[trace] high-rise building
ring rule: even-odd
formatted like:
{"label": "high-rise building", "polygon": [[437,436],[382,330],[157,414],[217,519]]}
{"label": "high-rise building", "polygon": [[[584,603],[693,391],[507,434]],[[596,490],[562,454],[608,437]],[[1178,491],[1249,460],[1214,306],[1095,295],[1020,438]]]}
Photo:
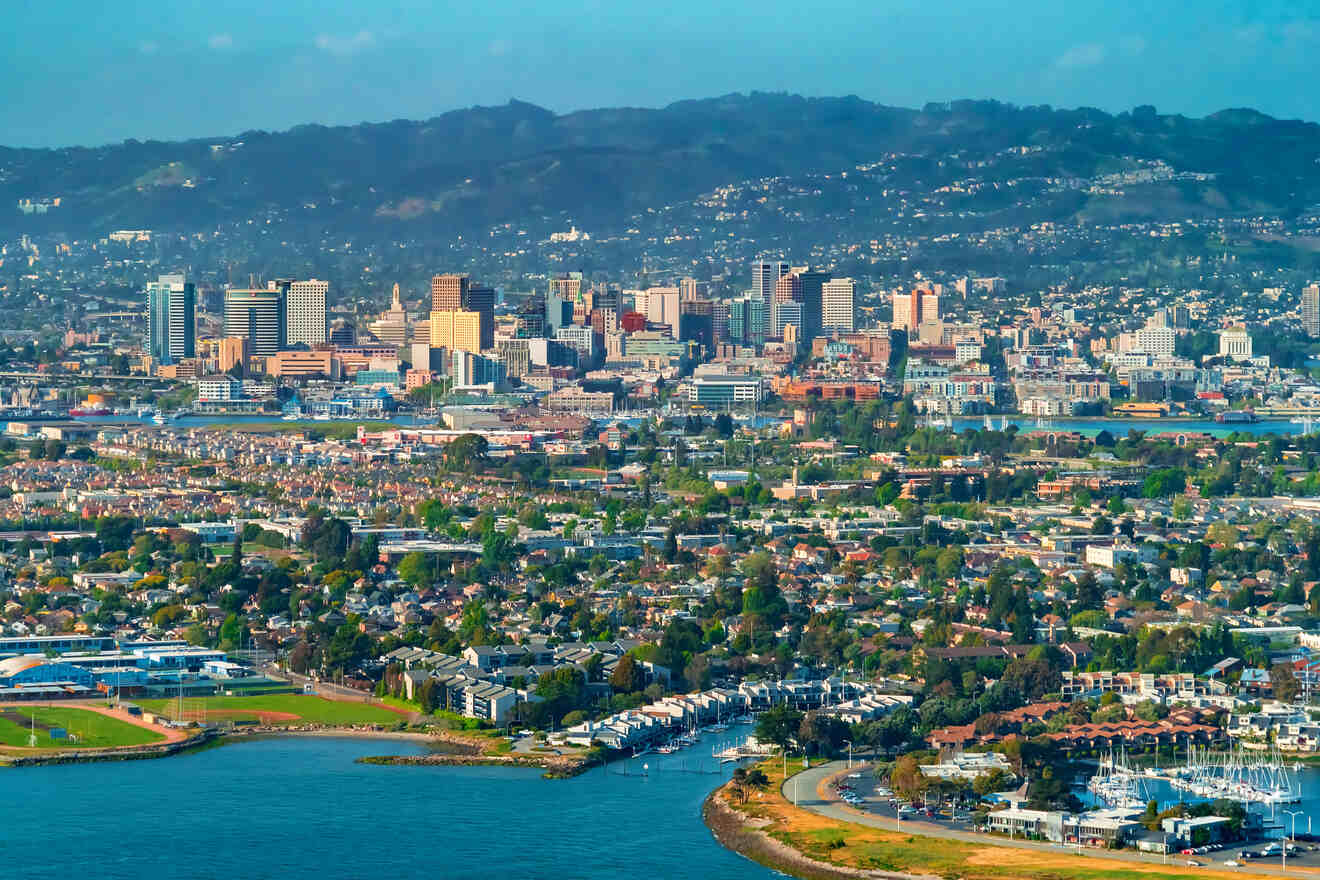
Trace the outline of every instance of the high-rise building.
{"label": "high-rise building", "polygon": [[[473,283],[466,274],[441,274],[433,277],[431,284],[431,312],[476,312],[479,316],[479,349],[464,349],[479,351],[484,348],[492,348],[494,343],[494,306],[495,292],[492,288]],[[433,341],[436,335],[432,332]]]}
{"label": "high-rise building", "polygon": [[823,285],[822,292],[821,324],[824,331],[851,332],[855,329],[855,284],[852,278],[831,279]]}
{"label": "high-rise building", "polygon": [[558,298],[562,301],[570,303],[577,301],[581,294],[583,277],[581,272],[571,272],[549,280],[548,293]]}
{"label": "high-rise building", "polygon": [[799,327],[798,343],[809,347],[814,339],[821,335],[823,312],[823,287],[831,278],[831,273],[818,270],[804,270],[795,273],[800,280],[801,291],[798,300],[802,305]]}
{"label": "high-rise building", "polygon": [[697,280],[687,276],[679,281],[680,300],[684,302],[706,298],[709,286],[707,282]]}
{"label": "high-rise building", "polygon": [[315,279],[284,281],[286,318],[286,346],[303,344],[309,347],[324,344],[327,340],[326,299],[328,288],[328,282]]}
{"label": "high-rise building", "polygon": [[757,262],[752,265],[752,295],[768,302],[772,299],[779,278],[789,273],[789,265],[784,262]]}
{"label": "high-rise building", "polygon": [[227,337],[219,340],[216,346],[217,365],[220,372],[228,372],[236,366],[246,370],[248,358],[248,340],[243,337]]}
{"label": "high-rise building", "polygon": [[401,301],[400,287],[396,282],[393,286],[391,307],[380,315],[377,320],[370,325],[371,332],[383,343],[395,346],[398,349],[402,349],[408,345],[408,326],[407,313]]}
{"label": "high-rise building", "polygon": [[431,311],[435,312],[442,311],[450,312],[463,310],[467,298],[467,294],[471,281],[467,274],[439,274],[432,277],[431,284]]}
{"label": "high-rise building", "polygon": [[650,323],[668,325],[676,332],[679,318],[680,292],[678,287],[652,287],[636,294],[636,310],[644,314]]}
{"label": "high-rise building", "polygon": [[[772,323],[770,336],[780,339],[784,339],[784,327],[792,325],[800,329],[802,325],[803,315],[802,302],[790,301],[776,301],[772,303]],[[801,338],[800,331],[797,338]]]}
{"label": "high-rise building", "polygon": [[481,351],[482,316],[479,312],[462,310],[432,311],[430,321],[430,343],[432,347],[453,350],[460,350],[477,353]]}
{"label": "high-rise building", "polygon": [[939,320],[939,300],[938,295],[925,290],[915,289],[910,292],[895,291],[892,296],[893,309],[892,328],[906,330],[910,336],[914,336],[922,323],[932,323]]}
{"label": "high-rise building", "polygon": [[728,304],[727,337],[732,342],[756,346],[763,345],[767,337],[768,325],[768,309],[770,302],[751,295],[733,301]]}
{"label": "high-rise building", "polygon": [[285,287],[276,282],[268,282],[265,288],[242,289],[232,288],[225,292],[225,337],[241,337],[247,340],[248,357],[268,357],[286,347],[286,330]]}
{"label": "high-rise building", "polygon": [[148,304],[148,338],[147,349],[149,356],[161,365],[177,363],[180,359],[196,357],[196,287],[181,274],[160,275],[158,280],[147,284],[146,289]]}
{"label": "high-rise building", "polygon": [[779,277],[775,284],[772,295],[769,299],[776,303],[785,302],[801,302],[803,290],[802,277],[797,273],[790,272]]}
{"label": "high-rise building", "polygon": [[486,350],[494,347],[494,318],[495,290],[491,287],[475,284],[471,284],[468,289],[468,297],[462,308],[478,313],[480,317],[480,326],[479,330],[481,350]]}
{"label": "high-rise building", "polygon": [[1302,324],[1307,335],[1311,337],[1320,337],[1320,284],[1312,284],[1305,287],[1302,292]]}

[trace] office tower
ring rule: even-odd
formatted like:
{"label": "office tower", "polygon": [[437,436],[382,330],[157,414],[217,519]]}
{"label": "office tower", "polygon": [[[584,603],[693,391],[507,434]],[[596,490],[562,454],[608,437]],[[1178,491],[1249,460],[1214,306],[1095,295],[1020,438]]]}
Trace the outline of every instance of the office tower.
{"label": "office tower", "polygon": [[892,294],[893,312],[892,325],[894,329],[902,329],[908,332],[909,336],[913,336],[924,321],[932,323],[939,320],[939,300],[937,295],[920,289],[914,289],[910,293],[896,292]]}
{"label": "office tower", "polygon": [[770,299],[774,302],[802,302],[802,279],[799,274],[790,272],[779,277],[776,282]]}
{"label": "office tower", "polygon": [[481,350],[493,348],[494,344],[494,316],[495,290],[490,287],[474,284],[470,284],[468,291],[468,298],[463,307],[466,311],[472,311],[480,314],[480,342]]}
{"label": "office tower", "polygon": [[714,326],[714,303],[708,300],[692,300],[681,303],[678,332],[679,341],[695,341],[707,351],[713,351],[715,341]]}
{"label": "office tower", "polygon": [[712,312],[712,317],[714,337],[717,343],[728,338],[729,304],[724,301],[717,301],[713,303]]}
{"label": "office tower", "polygon": [[357,343],[356,328],[351,321],[341,318],[337,318],[331,324],[328,337],[328,343],[335,345],[353,346]]}
{"label": "office tower", "polygon": [[[466,274],[441,274],[433,277],[431,284],[431,312],[473,312],[479,315],[479,348],[473,350],[492,347],[494,342],[494,289],[473,283]],[[433,330],[432,339],[436,336]]]}
{"label": "office tower", "polygon": [[227,337],[218,341],[216,348],[219,372],[229,372],[236,367],[245,370],[248,359],[248,339],[241,337]]}
{"label": "office tower", "polygon": [[855,328],[855,284],[852,278],[831,279],[822,286],[822,327],[825,331],[852,332]]}
{"label": "office tower", "polygon": [[146,289],[148,304],[148,355],[159,364],[173,364],[182,359],[196,357],[196,287],[181,274],[160,275],[156,282],[148,283]]}
{"label": "office tower", "polygon": [[285,287],[286,331],[286,346],[292,346],[302,344],[310,347],[323,344],[327,341],[326,298],[329,282],[311,279],[282,282]]}
{"label": "office tower", "polygon": [[1320,284],[1310,284],[1302,290],[1302,322],[1304,330],[1308,336],[1313,337],[1320,336]]}
{"label": "office tower", "polygon": [[445,348],[451,350],[460,350],[477,353],[481,352],[482,316],[476,311],[455,310],[453,311],[432,311],[430,321],[430,343],[433,348]]}
{"label": "office tower", "polygon": [[769,328],[769,311],[771,303],[767,300],[748,298],[746,302],[745,329],[745,340],[747,344],[759,347],[765,344]]}
{"label": "office tower", "polygon": [[571,303],[576,301],[580,298],[583,278],[581,272],[571,272],[549,280],[548,294],[557,297],[562,301]]}
{"label": "office tower", "polygon": [[465,274],[441,274],[433,276],[431,283],[431,311],[435,312],[442,311],[450,312],[463,310],[470,284],[470,277]]}
{"label": "office tower", "polygon": [[528,339],[515,339],[511,340],[502,340],[496,344],[497,358],[504,363],[507,376],[520,378],[530,373],[532,368],[530,343]]}
{"label": "office tower", "polygon": [[831,272],[804,269],[795,273],[800,283],[800,293],[798,300],[802,306],[799,326],[798,343],[809,347],[814,339],[821,335],[823,311],[823,285],[831,280]]}
{"label": "office tower", "polygon": [[241,337],[247,340],[249,357],[268,357],[286,347],[286,332],[285,287],[275,282],[269,282],[265,288],[242,289],[232,288],[225,294],[225,337]]}
{"label": "office tower", "polygon": [[759,262],[752,265],[752,295],[768,302],[773,297],[778,279],[789,273],[789,265],[784,262]]}
{"label": "office tower", "polygon": [[927,291],[922,291],[920,297],[920,313],[917,324],[937,322],[941,316],[939,294]]}
{"label": "office tower", "polygon": [[747,331],[747,302],[744,298],[731,301],[728,305],[728,313],[726,338],[730,341],[736,343],[742,343],[746,341]]}
{"label": "office tower", "polygon": [[697,280],[688,276],[679,281],[680,300],[684,302],[706,298],[708,291],[710,285],[706,282]]}
{"label": "office tower", "polygon": [[534,292],[525,298],[516,311],[516,316],[519,322],[518,337],[523,338],[538,338],[546,336],[547,316],[547,297],[544,293]]}
{"label": "office tower", "polygon": [[679,315],[680,296],[678,287],[652,287],[638,293],[636,310],[646,315],[647,320],[651,323],[668,325],[676,332]]}
{"label": "office tower", "polygon": [[784,328],[790,324],[801,329],[803,316],[802,311],[802,303],[794,301],[777,301],[772,303],[771,337],[784,339]]}

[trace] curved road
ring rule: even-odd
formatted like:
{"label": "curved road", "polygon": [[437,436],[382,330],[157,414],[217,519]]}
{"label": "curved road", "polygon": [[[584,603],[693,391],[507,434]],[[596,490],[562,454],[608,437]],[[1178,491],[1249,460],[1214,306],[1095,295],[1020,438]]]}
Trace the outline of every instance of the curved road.
{"label": "curved road", "polygon": [[[1210,870],[1228,873],[1251,873],[1269,876],[1281,876],[1280,865],[1271,863],[1268,867],[1259,863],[1237,868],[1228,868],[1213,862],[1198,868],[1185,867],[1185,857],[1171,855],[1166,865],[1163,855],[1154,855],[1126,850],[1078,849],[1057,844],[1023,840],[1005,840],[1001,837],[954,830],[932,823],[908,819],[898,822],[894,819],[854,809],[828,792],[826,784],[831,777],[848,770],[848,762],[840,760],[814,766],[786,779],[781,786],[781,794],[791,803],[831,819],[891,831],[900,831],[961,841],[981,846],[1001,846],[1045,852],[1055,855],[1065,854],[1158,865],[1173,868],[1182,868],[1190,874]],[[1315,868],[1299,866],[1295,870],[1314,876]],[[853,772],[866,772],[868,768],[854,761]]]}

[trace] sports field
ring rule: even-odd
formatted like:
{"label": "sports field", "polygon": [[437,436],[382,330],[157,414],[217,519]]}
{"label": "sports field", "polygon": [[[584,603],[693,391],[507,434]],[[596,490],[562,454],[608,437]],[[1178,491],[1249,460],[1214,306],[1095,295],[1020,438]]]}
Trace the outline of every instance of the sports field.
{"label": "sports field", "polygon": [[[314,695],[293,694],[251,696],[190,697],[182,701],[183,721],[214,722],[226,721],[247,722],[275,725],[319,724],[334,725],[375,724],[393,724],[404,719],[405,715],[376,704],[333,701]],[[178,715],[179,703],[176,699],[146,699],[134,701],[144,710],[172,719]]]}
{"label": "sports field", "polygon": [[[35,747],[41,749],[95,748],[141,745],[160,742],[166,738],[163,734],[88,710],[62,706],[13,706],[0,710],[0,745],[30,748],[30,737],[35,737]],[[62,730],[67,733],[67,738],[52,738],[50,733]]]}

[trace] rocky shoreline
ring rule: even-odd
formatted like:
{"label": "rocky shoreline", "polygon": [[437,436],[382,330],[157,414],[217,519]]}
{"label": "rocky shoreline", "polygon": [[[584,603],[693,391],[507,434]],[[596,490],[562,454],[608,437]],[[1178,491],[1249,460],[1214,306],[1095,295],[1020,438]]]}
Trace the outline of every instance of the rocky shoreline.
{"label": "rocky shoreline", "polygon": [[201,748],[218,742],[221,736],[214,730],[203,730],[182,740],[138,746],[98,749],[78,749],[60,750],[46,754],[0,755],[0,766],[14,768],[19,767],[115,761],[139,760],[161,758]]}
{"label": "rocky shoreline", "polygon": [[722,846],[772,870],[806,880],[856,880],[860,878],[878,878],[882,880],[939,880],[922,876],[877,870],[867,870],[825,863],[812,858],[775,838],[728,806],[723,797],[726,787],[722,786],[711,793],[702,804],[702,819]]}
{"label": "rocky shoreline", "polygon": [[504,754],[466,754],[440,753],[439,754],[369,756],[356,759],[356,763],[384,765],[417,766],[502,766],[535,768],[544,770],[543,777],[551,779],[567,779],[579,775],[588,769],[590,762],[584,759],[559,756],[544,756]]}

